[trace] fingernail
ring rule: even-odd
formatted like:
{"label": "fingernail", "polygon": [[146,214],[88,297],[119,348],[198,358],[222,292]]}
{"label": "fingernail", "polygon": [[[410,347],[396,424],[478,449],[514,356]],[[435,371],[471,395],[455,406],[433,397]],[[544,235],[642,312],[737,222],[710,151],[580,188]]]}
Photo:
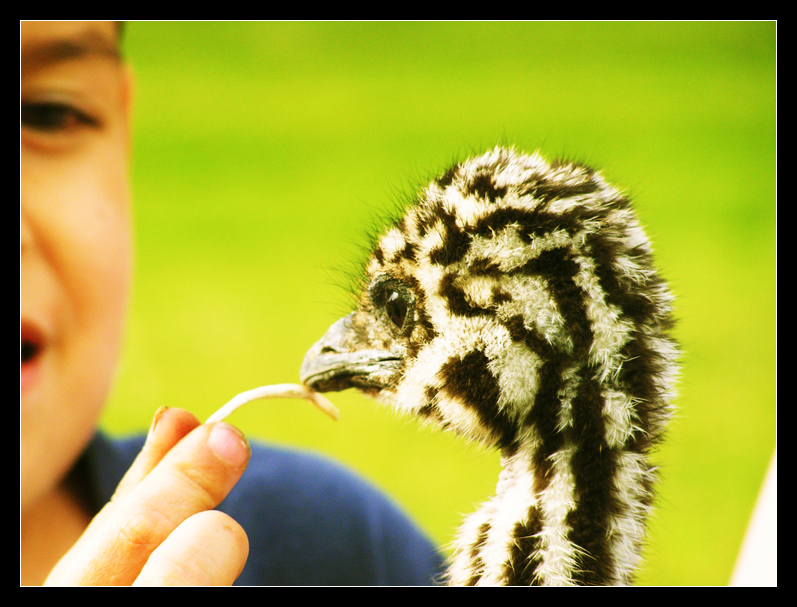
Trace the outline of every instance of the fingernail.
{"label": "fingernail", "polygon": [[146,441],[149,441],[151,437],[154,433],[155,429],[166,410],[168,410],[169,406],[162,406],[155,412],[154,417],[148,432]]}
{"label": "fingernail", "polygon": [[214,452],[218,456],[236,469],[245,466],[249,459],[251,454],[251,448],[246,438],[238,429],[233,426],[223,422],[219,422],[212,425],[208,440],[208,444]]}

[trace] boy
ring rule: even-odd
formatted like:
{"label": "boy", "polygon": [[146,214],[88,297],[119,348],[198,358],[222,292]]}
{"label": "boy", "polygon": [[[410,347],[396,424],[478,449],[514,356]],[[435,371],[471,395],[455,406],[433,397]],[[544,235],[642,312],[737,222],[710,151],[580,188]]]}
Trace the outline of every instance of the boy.
{"label": "boy", "polygon": [[131,76],[119,54],[118,25],[112,22],[21,22],[21,211],[20,215],[21,445],[21,584],[145,584],[291,584],[429,584],[442,565],[432,546],[389,502],[361,480],[324,460],[249,444],[239,430],[225,423],[203,425],[189,412],[165,407],[157,412],[146,441],[112,441],[96,433],[97,420],[113,377],[121,343],[132,256],[127,166],[130,143]]}

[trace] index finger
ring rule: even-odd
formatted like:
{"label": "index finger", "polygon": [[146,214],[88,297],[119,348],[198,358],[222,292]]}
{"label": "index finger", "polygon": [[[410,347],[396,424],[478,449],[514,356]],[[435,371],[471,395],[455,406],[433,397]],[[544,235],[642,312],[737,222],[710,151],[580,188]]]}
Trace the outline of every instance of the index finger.
{"label": "index finger", "polygon": [[135,488],[157,465],[174,446],[193,429],[200,425],[200,421],[189,411],[177,408],[161,407],[155,414],[143,448],[120,482],[110,501],[118,501]]}

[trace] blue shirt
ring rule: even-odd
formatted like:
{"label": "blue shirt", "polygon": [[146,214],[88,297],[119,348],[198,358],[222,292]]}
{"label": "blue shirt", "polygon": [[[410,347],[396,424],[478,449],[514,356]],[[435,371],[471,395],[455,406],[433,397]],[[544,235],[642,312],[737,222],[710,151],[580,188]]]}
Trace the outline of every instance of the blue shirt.
{"label": "blue shirt", "polygon": [[[439,579],[444,569],[442,557],[430,541],[391,500],[362,478],[326,458],[303,452],[252,443],[252,457],[242,478],[218,508],[236,520],[247,531],[250,547],[249,558],[235,585],[428,585]],[[90,500],[89,507],[96,512],[106,503],[143,445],[144,437],[117,440],[98,433],[77,464],[73,477],[81,483]]]}

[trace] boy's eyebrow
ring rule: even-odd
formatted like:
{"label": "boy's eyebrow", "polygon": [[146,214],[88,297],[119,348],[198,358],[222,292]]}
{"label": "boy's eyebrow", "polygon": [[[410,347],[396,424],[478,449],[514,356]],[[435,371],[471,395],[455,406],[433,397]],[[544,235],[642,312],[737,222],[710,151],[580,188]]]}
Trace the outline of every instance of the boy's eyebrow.
{"label": "boy's eyebrow", "polygon": [[30,43],[21,48],[20,59],[22,70],[31,69],[54,63],[93,56],[106,57],[116,62],[121,62],[121,54],[115,42],[94,31],[88,31],[78,36],[52,40],[36,41]]}

